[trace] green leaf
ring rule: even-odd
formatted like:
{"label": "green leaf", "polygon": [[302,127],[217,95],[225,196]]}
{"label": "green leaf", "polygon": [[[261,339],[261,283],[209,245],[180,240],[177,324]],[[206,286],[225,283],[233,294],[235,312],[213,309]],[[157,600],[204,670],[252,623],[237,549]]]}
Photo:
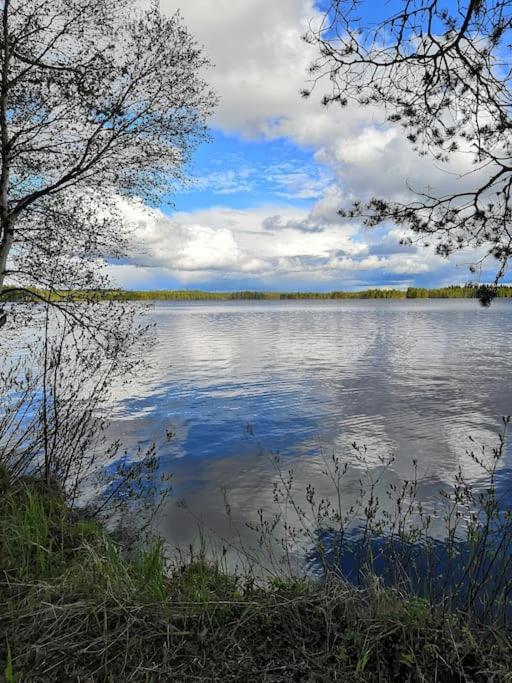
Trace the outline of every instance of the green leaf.
{"label": "green leaf", "polygon": [[5,679],[6,683],[14,683],[14,672],[13,668],[12,657],[10,647],[7,641],[7,657],[6,666],[4,672]]}

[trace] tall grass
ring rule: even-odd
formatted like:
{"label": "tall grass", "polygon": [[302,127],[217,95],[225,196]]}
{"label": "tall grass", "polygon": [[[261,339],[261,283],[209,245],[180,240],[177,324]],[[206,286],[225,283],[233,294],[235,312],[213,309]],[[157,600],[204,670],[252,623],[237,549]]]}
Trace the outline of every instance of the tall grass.
{"label": "tall grass", "polygon": [[[445,486],[426,504],[420,494],[421,482],[416,461],[410,479],[386,485],[384,481],[386,473],[391,471],[393,459],[380,459],[377,467],[369,467],[367,450],[353,443],[353,457],[363,473],[356,484],[358,491],[348,504],[346,494],[354,485],[349,460],[323,454],[323,477],[330,488],[329,495],[319,495],[311,483],[302,489],[293,470],[284,469],[285,461],[274,458],[275,479],[272,511],[267,515],[260,509],[258,518],[248,524],[261,551],[272,558],[270,566],[284,568],[291,577],[312,574],[322,579],[335,577],[367,590],[378,586],[396,589],[404,595],[424,599],[443,614],[459,611],[468,622],[494,627],[510,628],[512,617],[512,514],[507,482],[504,478],[507,434],[510,418],[506,417],[495,447],[477,446],[467,452],[467,458],[480,472],[480,477],[466,475],[460,463],[452,486]],[[321,490],[328,490],[324,480]]]}
{"label": "tall grass", "polygon": [[[61,490],[33,477],[14,477],[6,470],[0,473],[0,670],[8,681],[98,680],[113,681],[217,680],[222,681],[508,681],[512,674],[512,640],[510,628],[510,513],[501,505],[496,478],[506,442],[504,432],[494,450],[470,453],[486,473],[486,480],[472,489],[460,473],[452,490],[442,491],[443,506],[435,513],[423,509],[418,499],[416,478],[388,491],[393,503],[381,508],[378,479],[361,486],[359,503],[344,508],[342,483],[348,468],[333,456],[324,470],[336,493],[327,501],[308,485],[303,504],[296,499],[293,473],[276,465],[277,481],[274,493],[278,510],[270,521],[262,516],[253,526],[263,547],[271,548],[270,536],[278,536],[290,569],[296,549],[309,550],[310,565],[319,568],[320,581],[296,572],[275,573],[263,579],[249,572],[231,576],[201,550],[168,557],[161,539],[129,545],[67,503]],[[446,529],[442,538],[432,536],[434,514],[442,516]],[[364,449],[353,448],[363,460]]]}

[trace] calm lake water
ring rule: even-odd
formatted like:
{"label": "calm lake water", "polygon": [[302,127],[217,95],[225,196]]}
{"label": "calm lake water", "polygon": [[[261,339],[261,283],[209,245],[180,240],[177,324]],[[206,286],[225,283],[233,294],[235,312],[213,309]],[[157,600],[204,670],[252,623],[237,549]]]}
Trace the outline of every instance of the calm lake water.
{"label": "calm lake water", "polygon": [[[387,484],[412,476],[413,461],[417,459],[421,495],[427,503],[441,487],[453,483],[459,464],[473,481],[482,478],[482,472],[466,454],[472,436],[480,444],[495,445],[502,415],[512,414],[512,302],[501,300],[484,310],[474,301],[402,301],[157,303],[150,314],[157,324],[157,341],[148,358],[149,367],[137,381],[117,391],[110,431],[129,447],[157,442],[162,470],[173,473],[174,497],[162,515],[162,529],[171,543],[188,543],[198,539],[198,520],[229,542],[246,534],[245,522],[256,518],[259,508],[270,514],[273,508],[273,485],[278,475],[268,455],[279,453],[284,470],[294,469],[298,490],[310,482],[327,498],[334,493],[322,473],[326,460],[333,452],[350,463],[342,494],[349,503],[356,495],[363,465],[354,458],[353,442],[367,446],[367,468]],[[505,494],[510,483],[508,453],[503,461],[501,481]],[[225,515],[222,489],[230,502],[231,521]],[[379,458],[396,457],[392,466],[384,470]],[[181,510],[175,501],[185,498],[189,511]],[[172,430],[176,436],[166,441],[165,430]]]}

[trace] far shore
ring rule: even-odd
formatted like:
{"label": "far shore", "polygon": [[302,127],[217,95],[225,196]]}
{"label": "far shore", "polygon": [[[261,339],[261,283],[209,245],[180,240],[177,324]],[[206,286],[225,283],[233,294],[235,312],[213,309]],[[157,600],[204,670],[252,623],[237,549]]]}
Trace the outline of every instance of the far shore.
{"label": "far shore", "polygon": [[105,290],[59,291],[49,292],[42,290],[8,287],[2,298],[5,302],[48,300],[77,300],[94,298],[104,300],[129,301],[240,301],[327,300],[391,299],[395,300],[414,299],[483,299],[489,292],[493,298],[512,298],[512,285],[503,285],[496,287],[489,285],[454,285],[440,288],[426,288],[410,287],[406,289],[387,289],[373,288],[356,291],[302,292],[249,291],[215,292],[200,290],[134,290],[112,289]]}

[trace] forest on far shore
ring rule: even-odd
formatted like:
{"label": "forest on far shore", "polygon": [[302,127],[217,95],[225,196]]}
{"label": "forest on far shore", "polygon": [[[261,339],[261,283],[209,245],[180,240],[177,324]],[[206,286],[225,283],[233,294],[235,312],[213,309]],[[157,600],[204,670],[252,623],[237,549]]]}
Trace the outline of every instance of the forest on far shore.
{"label": "forest on far shore", "polygon": [[[496,287],[469,284],[464,286],[456,285],[432,289],[412,287],[403,290],[374,288],[357,291],[307,292],[278,292],[256,291],[214,292],[198,290],[155,290],[135,291],[115,289],[97,291],[98,299],[122,301],[190,301],[213,300],[227,301],[236,300],[281,300],[308,299],[321,300],[354,299],[450,299],[481,298],[483,289],[492,290],[498,298],[512,298],[512,285],[503,285]],[[86,293],[78,291],[43,292],[35,289],[15,290],[3,299],[10,301],[36,301],[40,298],[70,299],[77,300]],[[87,290],[87,297],[90,298],[91,292]]]}

